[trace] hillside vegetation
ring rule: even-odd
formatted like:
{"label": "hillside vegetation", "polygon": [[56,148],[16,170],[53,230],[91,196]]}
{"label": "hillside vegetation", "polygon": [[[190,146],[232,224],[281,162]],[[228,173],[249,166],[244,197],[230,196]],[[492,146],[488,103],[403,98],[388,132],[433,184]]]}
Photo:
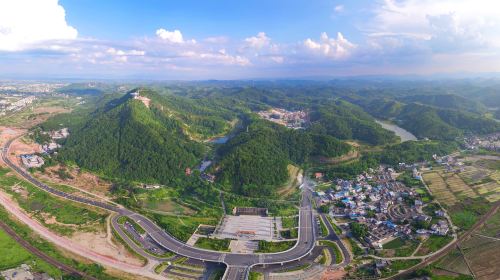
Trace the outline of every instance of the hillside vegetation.
{"label": "hillside vegetation", "polygon": [[167,183],[183,175],[185,168],[196,165],[204,150],[202,146],[196,142],[191,140],[184,134],[180,123],[174,119],[170,118],[159,108],[155,106],[148,108],[140,101],[131,99],[128,94],[92,114],[81,129],[72,131],[59,155],[61,159],[75,162],[80,166],[108,176],[150,182],[160,182]]}
{"label": "hillside vegetation", "polygon": [[219,182],[227,186],[232,186],[233,191],[250,196],[267,196],[272,194],[277,186],[281,185],[287,180],[289,175],[287,167],[288,163],[302,164],[308,161],[311,155],[337,156],[347,153],[352,147],[329,135],[320,135],[301,130],[292,130],[276,124],[253,117],[247,120],[247,128],[220,148],[220,160],[217,166],[219,170]]}

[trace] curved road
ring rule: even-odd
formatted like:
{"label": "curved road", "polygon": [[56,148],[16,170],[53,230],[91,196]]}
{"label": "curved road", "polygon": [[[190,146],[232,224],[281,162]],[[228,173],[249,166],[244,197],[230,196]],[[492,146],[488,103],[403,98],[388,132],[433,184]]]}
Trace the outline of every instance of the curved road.
{"label": "curved road", "polygon": [[34,185],[43,190],[57,196],[77,202],[101,208],[117,213],[121,216],[128,216],[142,226],[147,233],[159,244],[163,247],[177,254],[187,257],[204,261],[223,263],[228,267],[223,279],[247,279],[250,267],[261,264],[273,264],[290,262],[301,258],[311,252],[315,244],[315,232],[313,222],[313,213],[311,205],[311,192],[308,188],[304,188],[301,201],[299,216],[299,237],[295,246],[291,249],[284,252],[269,254],[248,254],[226,253],[202,249],[190,246],[178,240],[169,234],[146,217],[127,209],[98,201],[73,195],[50,187],[34,178],[33,176],[10,161],[8,154],[11,143],[19,137],[9,140],[2,149],[2,159],[8,166]]}

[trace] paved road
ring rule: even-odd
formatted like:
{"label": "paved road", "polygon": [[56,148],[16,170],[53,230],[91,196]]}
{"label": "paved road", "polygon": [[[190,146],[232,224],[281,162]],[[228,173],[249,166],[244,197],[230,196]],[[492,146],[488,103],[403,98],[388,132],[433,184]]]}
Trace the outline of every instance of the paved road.
{"label": "paved road", "polygon": [[63,271],[72,275],[77,275],[85,279],[98,280],[95,278],[87,275],[63,263],[62,263],[55,259],[47,255],[35,247],[18,235],[15,231],[2,221],[0,221],[0,228],[2,229],[18,243],[27,250],[47,263]]}
{"label": "paved road", "polygon": [[[163,247],[177,254],[187,257],[204,261],[223,263],[227,265],[228,269],[224,279],[246,279],[250,268],[255,265],[262,264],[272,264],[290,262],[301,258],[306,255],[314,248],[315,238],[315,232],[313,224],[313,214],[311,204],[311,190],[306,186],[304,188],[300,205],[299,220],[299,237],[295,246],[290,250],[283,252],[271,254],[247,254],[225,253],[197,248],[188,245],[178,240],[169,234],[146,217],[127,209],[98,201],[73,195],[50,187],[34,178],[33,176],[10,161],[8,157],[9,147],[16,138],[8,141],[2,149],[2,160],[12,169],[27,180],[39,188],[54,195],[77,202],[105,209],[119,214],[119,216],[127,216],[134,220],[143,227],[146,232],[159,244]],[[124,237],[125,242],[131,242],[128,238]],[[112,219],[115,223],[117,219]],[[246,269],[241,269],[241,267],[246,267]]]}
{"label": "paved road", "polygon": [[337,234],[336,234],[334,229],[329,220],[327,219],[326,214],[322,213],[320,215],[327,228],[329,232],[327,239],[330,240],[334,241],[339,247],[344,257],[343,259],[342,266],[346,266],[350,264],[351,262],[351,257],[350,252],[342,241]]}

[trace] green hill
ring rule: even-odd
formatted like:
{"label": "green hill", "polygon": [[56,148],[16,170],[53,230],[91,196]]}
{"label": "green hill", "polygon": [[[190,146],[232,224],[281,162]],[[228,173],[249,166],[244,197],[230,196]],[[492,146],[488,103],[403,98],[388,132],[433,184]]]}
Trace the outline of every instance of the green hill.
{"label": "green hill", "polygon": [[273,194],[275,187],[284,183],[288,178],[287,164],[292,163],[298,165],[308,162],[311,156],[321,155],[319,156],[334,157],[350,152],[350,146],[329,135],[320,135],[302,130],[294,130],[251,116],[247,123],[247,129],[242,131],[219,149],[220,159],[213,169],[218,171],[218,181],[226,186],[232,187],[232,191],[255,197],[269,196]]}
{"label": "green hill", "polygon": [[479,102],[475,101],[453,94],[433,94],[431,95],[420,95],[406,96],[400,100],[406,103],[419,103],[433,106],[441,108],[451,109],[471,112],[481,114],[485,113],[487,111],[485,106]]}
{"label": "green hill", "polygon": [[84,125],[72,132],[59,154],[61,159],[75,162],[82,167],[112,177],[118,177],[131,180],[139,180],[147,182],[156,182],[167,183],[184,175],[185,168],[195,166],[203,154],[204,150],[202,145],[189,139],[185,134],[181,123],[164,112],[161,104],[157,104],[152,100],[149,108],[139,100],[135,100],[128,94],[120,98],[113,100],[103,107],[90,115]]}

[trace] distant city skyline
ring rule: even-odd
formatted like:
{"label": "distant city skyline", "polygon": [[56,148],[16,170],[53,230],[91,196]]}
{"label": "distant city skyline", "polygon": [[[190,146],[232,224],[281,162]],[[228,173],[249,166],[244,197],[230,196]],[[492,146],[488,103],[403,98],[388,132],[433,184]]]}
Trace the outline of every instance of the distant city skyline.
{"label": "distant city skyline", "polygon": [[333,77],[369,75],[430,75],[438,73],[500,73],[500,2],[481,0],[458,0],[312,1],[150,1],[2,0],[0,4],[0,78],[48,78],[151,79],[180,80]]}

